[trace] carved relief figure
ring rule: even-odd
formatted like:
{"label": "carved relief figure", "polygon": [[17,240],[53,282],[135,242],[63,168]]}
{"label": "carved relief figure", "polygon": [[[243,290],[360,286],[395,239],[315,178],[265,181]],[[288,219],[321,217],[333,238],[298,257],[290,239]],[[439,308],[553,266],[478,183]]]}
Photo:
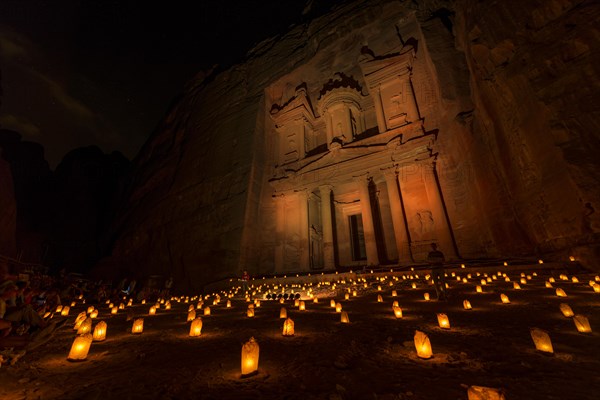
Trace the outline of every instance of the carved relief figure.
{"label": "carved relief figure", "polygon": [[415,213],[413,220],[413,224],[411,224],[411,232],[415,240],[425,240],[429,239],[433,237],[434,225],[434,220],[431,211],[427,210],[420,210]]}

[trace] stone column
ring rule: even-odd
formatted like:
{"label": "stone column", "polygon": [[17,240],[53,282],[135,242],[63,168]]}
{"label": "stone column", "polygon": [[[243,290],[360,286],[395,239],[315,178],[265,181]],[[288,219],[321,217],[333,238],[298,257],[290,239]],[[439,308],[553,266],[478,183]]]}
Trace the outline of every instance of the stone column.
{"label": "stone column", "polygon": [[323,245],[324,267],[326,269],[335,269],[334,256],[333,229],[332,223],[331,200],[332,187],[328,185],[324,185],[319,187],[321,198],[321,212],[323,231]]}
{"label": "stone column", "polygon": [[310,241],[308,225],[308,191],[304,189],[297,192],[298,193],[299,221],[300,243],[299,242],[300,269],[303,271],[310,271],[310,264],[309,255],[310,247]]}
{"label": "stone column", "polygon": [[275,195],[274,199],[276,207],[276,211],[275,215],[276,219],[276,243],[274,257],[275,269],[275,273],[283,273],[285,270],[284,260],[285,238],[285,204],[286,200],[285,195],[281,194],[282,195]]}
{"label": "stone column", "polygon": [[332,118],[328,110],[325,110],[326,126],[327,142],[327,146],[329,150],[334,135]]}
{"label": "stone column", "polygon": [[388,191],[394,233],[399,259],[399,264],[408,264],[412,262],[411,258],[410,245],[408,238],[407,229],[405,222],[405,216],[401,201],[401,194],[398,188],[398,180],[396,168],[391,168],[384,170],[384,174]]}
{"label": "stone column", "polygon": [[369,189],[368,185],[369,181],[366,176],[355,177],[355,179],[358,185],[360,200],[364,235],[367,258],[368,265],[379,265],[378,253],[377,248],[375,232],[370,201]]}
{"label": "stone column", "polygon": [[443,198],[437,179],[435,170],[436,166],[436,161],[420,163],[423,170],[425,187],[430,204],[434,222],[434,228],[438,236],[440,250],[444,253],[447,259],[457,259],[458,257],[452,231],[449,224],[449,219],[447,215]]}
{"label": "stone column", "polygon": [[372,91],[375,110],[379,133],[387,132],[387,126],[384,113],[380,90],[379,86],[369,89]]}
{"label": "stone column", "polygon": [[420,119],[420,117],[417,105],[413,88],[411,82],[409,73],[400,77],[402,84],[402,89],[406,96],[406,103],[407,122],[414,122]]}

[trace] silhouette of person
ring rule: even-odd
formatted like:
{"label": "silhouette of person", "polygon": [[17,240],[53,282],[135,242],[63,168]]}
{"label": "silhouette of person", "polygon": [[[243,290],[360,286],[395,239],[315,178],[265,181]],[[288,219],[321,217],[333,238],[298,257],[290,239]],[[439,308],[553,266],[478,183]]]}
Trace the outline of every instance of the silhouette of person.
{"label": "silhouette of person", "polygon": [[444,266],[445,258],[443,253],[437,249],[437,243],[431,243],[432,250],[428,253],[427,260],[431,266],[433,279],[437,297],[438,300],[447,300],[446,292],[445,279],[445,275]]}

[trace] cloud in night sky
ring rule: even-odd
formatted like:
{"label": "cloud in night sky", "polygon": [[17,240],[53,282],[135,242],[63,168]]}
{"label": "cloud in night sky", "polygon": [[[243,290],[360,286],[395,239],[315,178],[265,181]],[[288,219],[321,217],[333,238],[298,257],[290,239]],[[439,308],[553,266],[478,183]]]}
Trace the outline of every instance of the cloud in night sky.
{"label": "cloud in night sky", "polygon": [[[85,77],[70,72],[64,73],[53,65],[52,59],[23,35],[11,31],[5,28],[0,28],[0,67],[2,71],[2,84],[3,93],[0,111],[0,127],[17,131],[27,140],[38,142],[44,145],[47,159],[53,168],[67,152],[77,147],[95,144],[107,152],[119,149],[125,152],[127,156],[132,157],[137,149],[129,149],[121,136],[101,114],[70,90],[75,81],[85,81]],[[89,95],[94,96],[94,88]]]}

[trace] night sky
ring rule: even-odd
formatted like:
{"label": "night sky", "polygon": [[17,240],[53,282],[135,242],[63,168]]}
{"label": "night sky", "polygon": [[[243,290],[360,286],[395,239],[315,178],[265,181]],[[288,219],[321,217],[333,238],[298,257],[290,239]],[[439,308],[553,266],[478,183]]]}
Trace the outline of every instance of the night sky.
{"label": "night sky", "polygon": [[96,144],[106,152],[117,150],[132,159],[163,116],[172,101],[182,90],[185,83],[198,72],[217,64],[224,67],[242,60],[244,55],[253,45],[266,38],[286,31],[290,25],[302,22],[308,1],[304,0],[215,1],[211,0],[184,1],[134,2],[102,0],[92,1],[58,1],[0,0],[0,64],[2,95],[0,107],[0,128],[17,130],[25,139],[44,144],[48,162],[53,169],[67,152],[77,147]]}

